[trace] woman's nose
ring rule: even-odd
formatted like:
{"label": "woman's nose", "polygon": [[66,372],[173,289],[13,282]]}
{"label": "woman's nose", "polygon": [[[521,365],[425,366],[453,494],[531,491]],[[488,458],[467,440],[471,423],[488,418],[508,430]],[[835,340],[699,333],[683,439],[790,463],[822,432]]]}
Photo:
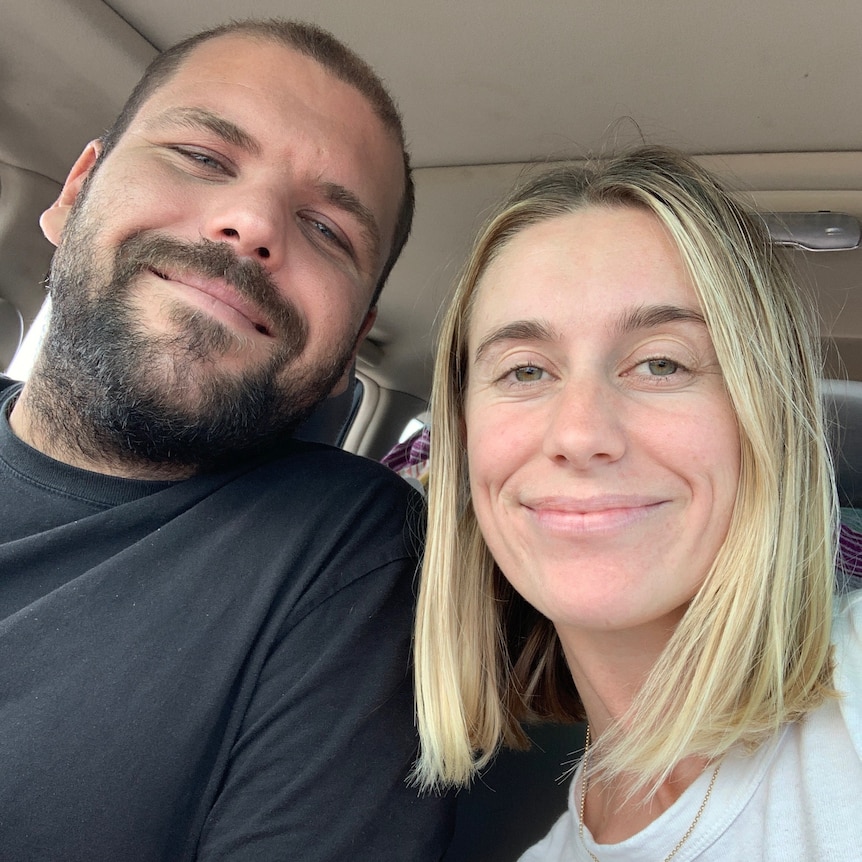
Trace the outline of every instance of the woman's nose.
{"label": "woman's nose", "polygon": [[617,394],[612,386],[597,380],[571,379],[561,386],[548,413],[543,446],[545,455],[555,461],[567,462],[581,469],[603,462],[613,462],[622,457],[626,448],[626,436],[622,411],[618,402]]}

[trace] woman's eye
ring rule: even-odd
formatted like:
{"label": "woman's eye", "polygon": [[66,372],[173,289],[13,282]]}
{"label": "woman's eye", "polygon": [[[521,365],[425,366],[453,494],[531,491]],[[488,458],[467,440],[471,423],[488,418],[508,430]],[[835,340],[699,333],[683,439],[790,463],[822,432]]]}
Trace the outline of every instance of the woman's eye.
{"label": "woman's eye", "polygon": [[661,377],[669,376],[679,371],[681,366],[673,360],[666,358],[657,358],[646,361],[644,364],[650,375]]}
{"label": "woman's eye", "polygon": [[527,383],[536,382],[542,379],[544,372],[542,368],[532,365],[523,365],[515,368],[510,372],[518,383]]}

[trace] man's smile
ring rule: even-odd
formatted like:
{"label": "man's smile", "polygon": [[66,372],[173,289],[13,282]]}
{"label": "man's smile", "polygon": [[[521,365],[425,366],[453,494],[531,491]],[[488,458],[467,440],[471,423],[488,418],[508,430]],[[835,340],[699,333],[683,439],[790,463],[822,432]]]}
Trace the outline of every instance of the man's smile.
{"label": "man's smile", "polygon": [[187,270],[170,270],[150,267],[149,271],[175,287],[177,292],[190,302],[230,325],[239,325],[245,329],[254,329],[257,333],[273,338],[273,327],[258,307],[238,293],[236,289],[221,280],[208,278]]}

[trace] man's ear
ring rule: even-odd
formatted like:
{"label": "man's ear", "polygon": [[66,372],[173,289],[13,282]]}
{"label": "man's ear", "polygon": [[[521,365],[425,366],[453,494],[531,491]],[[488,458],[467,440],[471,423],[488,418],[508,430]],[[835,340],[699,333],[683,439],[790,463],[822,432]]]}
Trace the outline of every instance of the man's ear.
{"label": "man's ear", "polygon": [[102,151],[101,141],[95,140],[89,143],[74,164],[69,173],[59,196],[49,209],[43,212],[39,223],[45,237],[53,244],[57,246],[70,211],[81,190],[86,179],[90,174]]}
{"label": "man's ear", "polygon": [[355,343],[352,355],[343,375],[330,393],[329,397],[334,397],[343,394],[346,390],[349,384],[357,354],[361,343],[372,327],[376,319],[377,313],[377,306],[372,306],[369,310],[363,323]]}

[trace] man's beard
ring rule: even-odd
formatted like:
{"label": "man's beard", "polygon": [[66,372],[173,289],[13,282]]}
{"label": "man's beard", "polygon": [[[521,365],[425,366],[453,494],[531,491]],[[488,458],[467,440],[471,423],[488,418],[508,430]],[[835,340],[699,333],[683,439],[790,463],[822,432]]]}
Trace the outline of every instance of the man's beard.
{"label": "man's beard", "polygon": [[[107,461],[153,468],[155,474],[170,474],[171,467],[213,470],[264,450],[286,436],[331,392],[350,360],[355,342],[349,338],[331,349],[324,361],[297,380],[284,373],[302,352],[307,342],[307,324],[290,301],[281,296],[264,268],[254,260],[238,258],[229,244],[207,241],[188,243],[152,233],[134,234],[117,247],[110,273],[98,270],[94,240],[96,230],[78,206],[70,216],[49,276],[53,315],[30,386],[34,418],[43,432],[98,463]],[[232,348],[242,350],[239,335],[210,316],[177,302],[169,313],[174,335],[148,333],[138,325],[130,294],[137,275],[148,272],[190,273],[223,280],[264,313],[276,342],[269,359],[242,373],[221,370],[219,361]]]}

